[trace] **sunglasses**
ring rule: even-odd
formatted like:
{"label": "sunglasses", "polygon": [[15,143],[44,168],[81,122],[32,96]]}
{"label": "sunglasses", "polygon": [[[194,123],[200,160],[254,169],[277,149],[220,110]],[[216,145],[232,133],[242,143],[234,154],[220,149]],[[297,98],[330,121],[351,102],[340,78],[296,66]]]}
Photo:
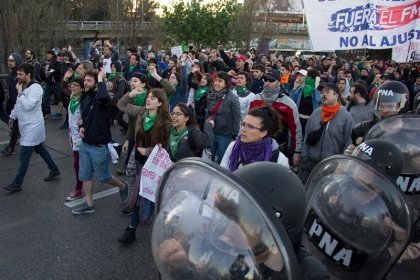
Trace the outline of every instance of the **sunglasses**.
{"label": "sunglasses", "polygon": [[268,82],[272,83],[276,81],[275,79],[268,78],[264,78],[264,82]]}

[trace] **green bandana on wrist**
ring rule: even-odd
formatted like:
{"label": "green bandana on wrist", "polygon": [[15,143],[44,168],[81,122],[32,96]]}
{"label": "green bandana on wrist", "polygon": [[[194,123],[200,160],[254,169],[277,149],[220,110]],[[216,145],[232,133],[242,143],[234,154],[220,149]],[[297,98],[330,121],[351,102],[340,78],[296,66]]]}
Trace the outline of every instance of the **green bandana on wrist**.
{"label": "green bandana on wrist", "polygon": [[145,115],[144,117],[143,124],[143,128],[145,132],[149,131],[153,126],[154,125],[157,118],[157,115],[153,116],[149,116],[149,111],[147,110]]}
{"label": "green bandana on wrist", "polygon": [[144,106],[145,100],[147,96],[147,89],[145,88],[142,94],[137,95],[133,98],[134,104],[134,105],[139,106]]}
{"label": "green bandana on wrist", "polygon": [[172,127],[170,130],[170,150],[172,157],[175,157],[177,153],[178,147],[180,141],[188,132],[188,127],[186,127],[178,132],[176,129],[177,128]]}
{"label": "green bandana on wrist", "polygon": [[208,91],[208,86],[198,86],[196,93],[195,100],[197,101],[201,100],[201,99]]}

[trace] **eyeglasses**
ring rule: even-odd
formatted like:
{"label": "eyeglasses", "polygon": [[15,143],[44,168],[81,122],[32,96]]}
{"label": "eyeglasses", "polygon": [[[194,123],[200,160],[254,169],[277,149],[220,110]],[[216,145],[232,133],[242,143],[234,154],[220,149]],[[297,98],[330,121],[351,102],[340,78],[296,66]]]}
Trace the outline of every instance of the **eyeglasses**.
{"label": "eyeglasses", "polygon": [[241,127],[244,127],[248,129],[256,129],[261,131],[263,129],[261,128],[256,127],[253,125],[249,124],[245,122],[241,122]]}
{"label": "eyeglasses", "polygon": [[177,116],[178,117],[184,115],[182,112],[170,112],[170,115],[173,116]]}

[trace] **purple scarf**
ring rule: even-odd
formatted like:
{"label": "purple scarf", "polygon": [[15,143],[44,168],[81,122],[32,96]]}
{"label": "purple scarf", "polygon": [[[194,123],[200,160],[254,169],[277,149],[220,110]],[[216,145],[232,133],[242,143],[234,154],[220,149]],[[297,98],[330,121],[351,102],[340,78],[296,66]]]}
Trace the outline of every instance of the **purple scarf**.
{"label": "purple scarf", "polygon": [[264,161],[270,161],[272,156],[272,139],[269,137],[265,137],[258,142],[248,143],[242,143],[239,135],[234,145],[231,153],[229,157],[229,170],[233,172],[238,168],[240,164],[245,165],[255,162]]}

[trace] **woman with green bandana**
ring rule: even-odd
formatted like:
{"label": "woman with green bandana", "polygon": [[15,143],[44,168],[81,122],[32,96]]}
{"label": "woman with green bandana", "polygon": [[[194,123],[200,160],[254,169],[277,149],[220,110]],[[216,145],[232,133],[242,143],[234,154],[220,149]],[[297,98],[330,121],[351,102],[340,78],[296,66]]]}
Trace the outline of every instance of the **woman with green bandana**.
{"label": "woman with green bandana", "polygon": [[[169,133],[171,125],[171,119],[168,110],[168,106],[166,94],[163,90],[154,88],[147,95],[144,107],[128,103],[131,98],[136,99],[136,97],[144,94],[144,88],[138,87],[122,97],[118,104],[121,110],[131,116],[136,116],[135,143],[134,147],[136,171],[137,177],[135,181],[135,186],[133,194],[138,194],[139,190],[139,181],[142,167],[146,162],[155,145],[159,144],[163,147],[167,147],[169,143]],[[137,227],[140,223],[145,224],[149,224],[153,213],[154,203],[138,195],[132,195],[130,203],[133,207],[133,213],[130,224],[122,235],[117,240],[122,243],[132,243],[135,239],[135,232]]]}
{"label": "woman with green bandana", "polygon": [[125,80],[121,71],[122,69],[122,63],[118,60],[111,63],[111,73],[108,75],[106,84],[108,93],[110,96],[112,105],[110,114],[111,116],[111,123],[115,125],[117,124],[121,126],[122,129],[125,133],[128,129],[128,123],[124,120],[123,115],[119,110],[117,106],[118,101],[128,90],[128,84],[126,80]]}
{"label": "woman with green bandana", "polygon": [[321,106],[321,94],[319,90],[317,90],[317,81],[319,81],[320,73],[316,70],[311,70],[307,71],[302,69],[296,73],[296,80],[303,80],[303,84],[301,86],[294,88],[289,92],[290,96],[296,104],[298,108],[300,121],[302,129],[302,137],[305,133],[305,129],[307,121],[314,110]]}
{"label": "woman with green bandana", "polygon": [[251,101],[254,100],[255,94],[250,91],[249,89],[252,82],[252,75],[248,72],[247,72],[242,71],[237,74],[236,79],[236,87],[232,90],[233,92],[234,93],[238,95],[240,104],[241,116],[241,120],[243,120],[247,114],[249,110]]}
{"label": "woman with green bandana", "polygon": [[84,87],[84,81],[82,77],[78,77],[70,80],[69,85],[71,93],[70,100],[68,108],[69,128],[69,134],[71,146],[73,151],[74,161],[74,168],[76,176],[76,183],[70,193],[66,198],[67,201],[72,201],[82,197],[82,183],[79,179],[78,175],[79,171],[79,149],[81,141],[79,134],[79,120],[81,120],[80,101]]}
{"label": "woman with green bandana", "polygon": [[175,162],[188,157],[201,157],[202,151],[205,148],[210,148],[213,141],[213,133],[211,125],[207,122],[204,125],[204,131],[201,131],[198,125],[195,115],[193,106],[182,103],[177,103],[170,115],[171,115],[172,127],[170,130],[170,137],[169,146],[166,148],[173,162]]}
{"label": "woman with green bandana", "polygon": [[213,81],[211,75],[208,73],[202,73],[199,64],[194,64],[191,70],[191,73],[188,78],[188,84],[191,88],[195,90],[194,98],[193,102],[197,121],[201,130],[204,128],[205,118],[205,112],[207,105],[206,101],[207,99],[207,95],[209,91],[213,86]]}
{"label": "woman with green bandana", "polygon": [[[129,115],[128,129],[127,131],[126,140],[122,147],[122,151],[128,155],[123,165],[119,167],[115,172],[119,175],[123,175],[127,174],[130,188],[134,185],[135,175],[135,168],[128,170],[127,166],[129,162],[130,157],[134,157],[132,153],[135,141],[135,129],[136,119],[137,115],[131,116]],[[129,99],[129,103],[138,106],[145,106],[145,102],[148,91],[149,92],[150,88],[148,84],[148,79],[146,75],[138,73],[134,73],[130,81],[130,86],[132,91],[135,90],[141,93],[136,95],[132,98],[128,97]],[[171,96],[175,92],[175,88],[165,79],[164,79],[158,75],[156,69],[153,67],[149,67],[149,70],[153,78],[158,81],[162,87],[164,92],[165,92],[166,96]],[[121,211],[123,215],[131,215],[132,213],[131,209],[129,206]],[[124,112],[120,107],[119,109]]]}

